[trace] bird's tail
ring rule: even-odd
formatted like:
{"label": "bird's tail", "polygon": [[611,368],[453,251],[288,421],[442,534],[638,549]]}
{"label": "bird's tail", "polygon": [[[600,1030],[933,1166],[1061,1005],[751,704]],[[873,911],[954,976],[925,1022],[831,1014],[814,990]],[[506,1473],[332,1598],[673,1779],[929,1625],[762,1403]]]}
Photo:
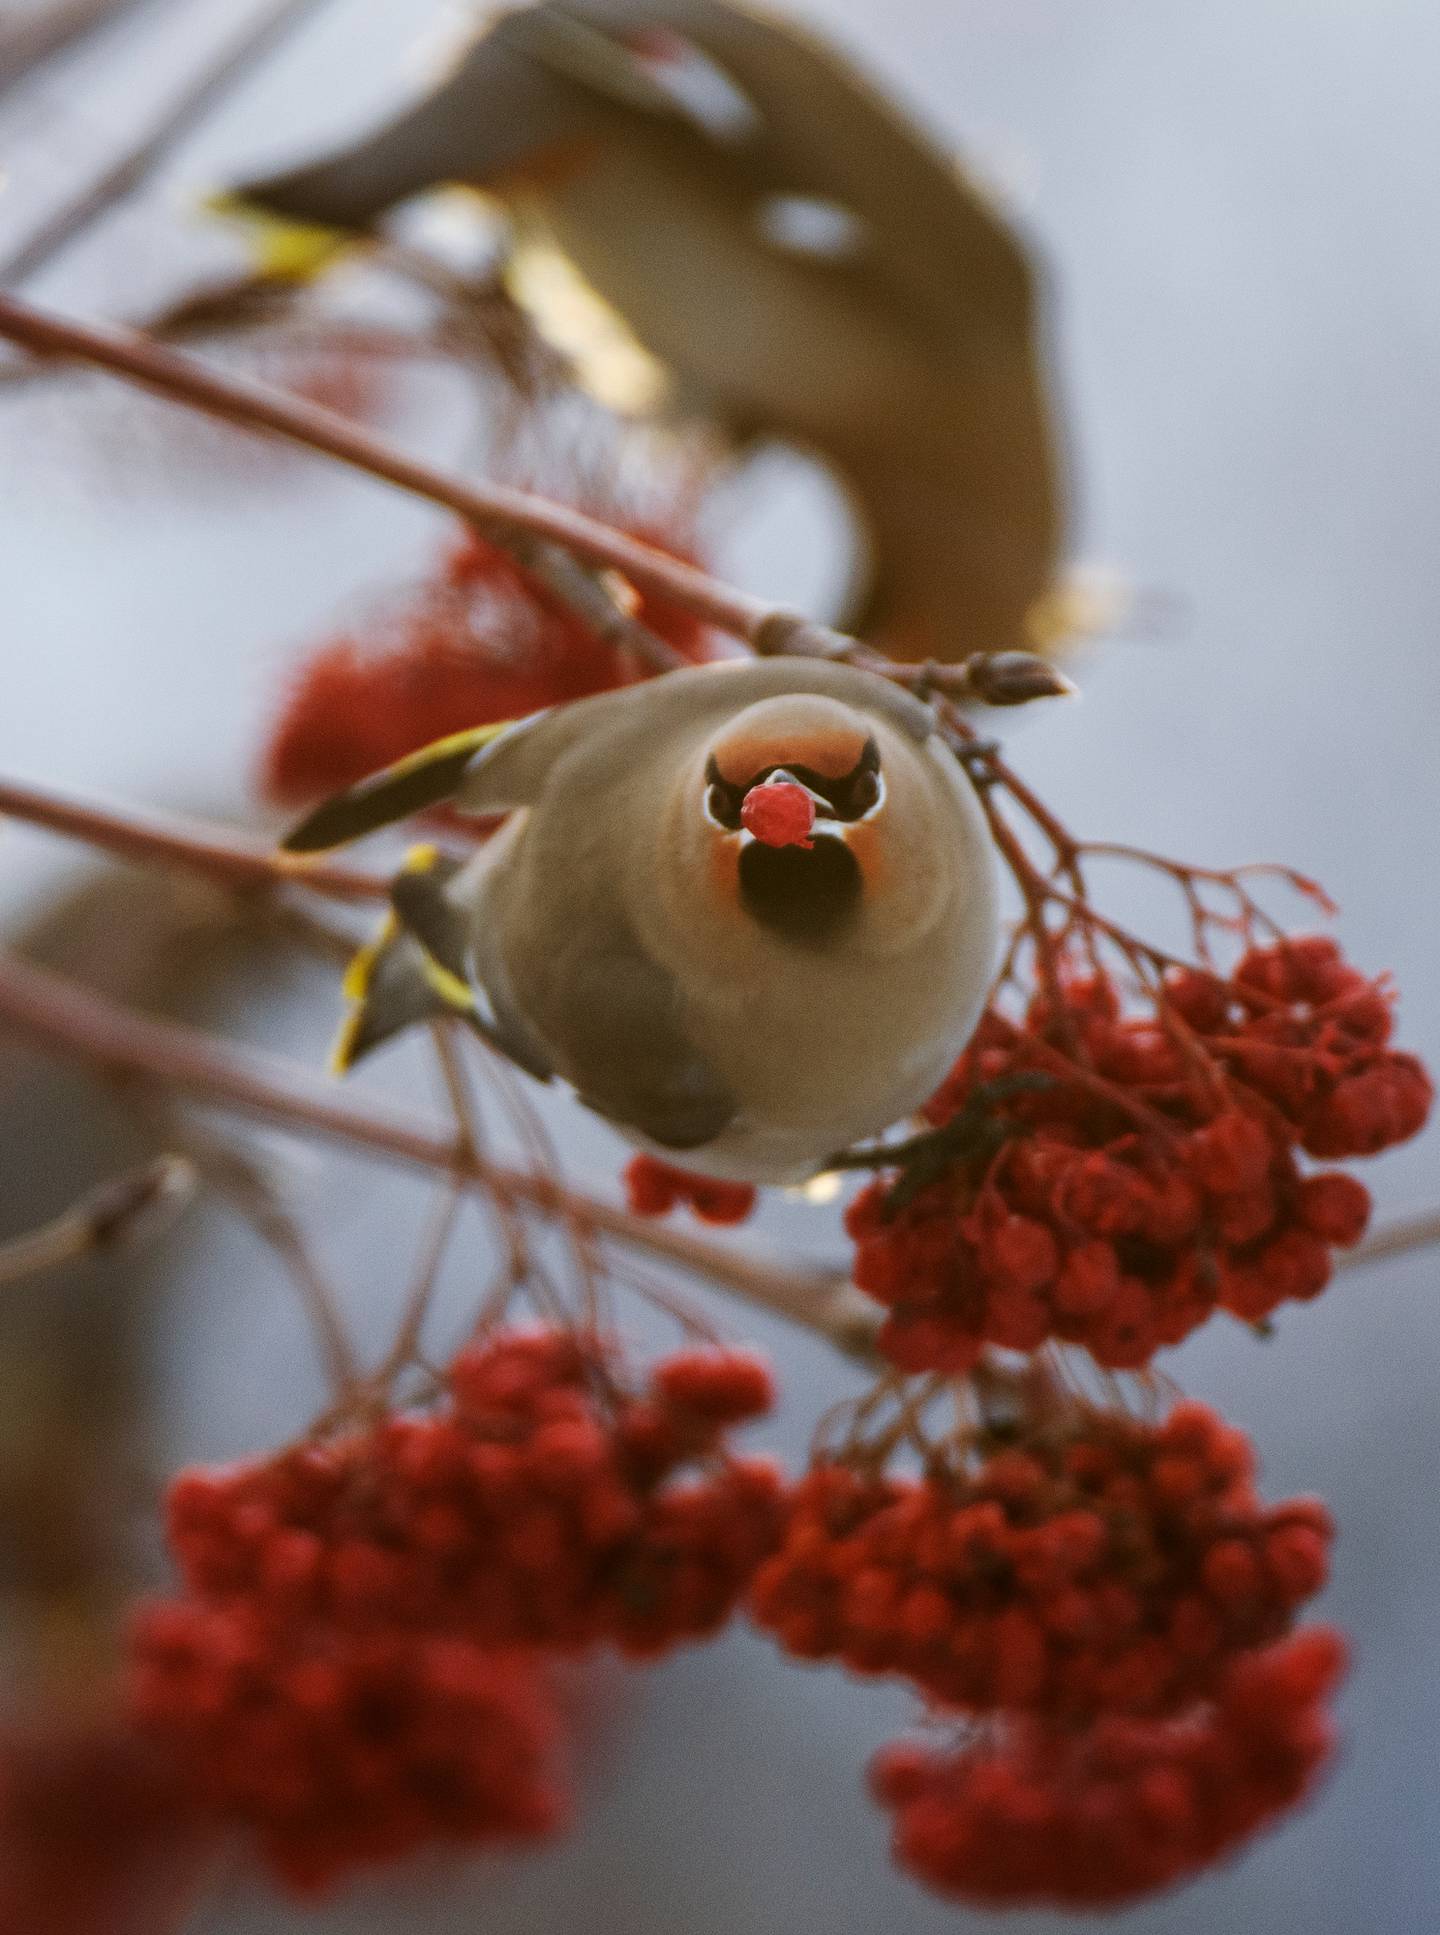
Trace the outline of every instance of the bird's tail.
{"label": "bird's tail", "polygon": [[351,231],[371,229],[387,209],[456,172],[435,151],[422,121],[417,128],[415,115],[406,115],[339,153],[243,184],[228,199],[241,210],[252,208],[294,224]]}
{"label": "bird's tail", "polygon": [[554,1073],[540,1045],[518,1019],[490,1001],[471,975],[469,958],[470,926],[463,877],[475,863],[462,861],[428,844],[412,847],[390,888],[390,908],[377,934],[354,955],[341,988],[350,1006],[331,1054],[332,1071],[343,1075],[374,1050],[414,1025],[449,1017],[463,1021],[492,1048],[538,1081],[548,1082]]}
{"label": "bird's tail", "polygon": [[412,1025],[450,1015],[473,1021],[477,1018],[477,1002],[466,975],[462,917],[444,893],[462,864],[431,845],[412,847],[391,888],[391,905],[377,934],[353,956],[341,987],[350,1007],[331,1054],[332,1071],[345,1074],[361,1059]]}
{"label": "bird's tail", "polygon": [[239,187],[232,199],[293,222],[361,231],[371,229],[388,209],[427,189],[456,182],[484,189],[544,166],[557,149],[568,149],[586,129],[583,91],[564,56],[570,39],[552,8],[526,6],[502,14],[482,30],[433,87],[391,120],[338,153]]}

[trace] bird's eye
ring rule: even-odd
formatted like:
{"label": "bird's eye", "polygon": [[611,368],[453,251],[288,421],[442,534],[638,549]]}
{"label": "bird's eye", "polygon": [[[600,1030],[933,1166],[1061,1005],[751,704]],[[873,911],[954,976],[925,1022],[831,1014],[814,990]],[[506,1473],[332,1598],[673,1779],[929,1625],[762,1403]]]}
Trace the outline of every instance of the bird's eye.
{"label": "bird's eye", "polygon": [[851,815],[858,818],[869,811],[878,801],[881,795],[881,787],[878,773],[872,770],[864,770],[856,776],[849,788],[847,803]]}
{"label": "bird's eye", "polygon": [[710,818],[718,824],[730,830],[737,830],[741,824],[742,796],[738,790],[721,781],[712,781],[708,786],[705,798],[706,810]]}

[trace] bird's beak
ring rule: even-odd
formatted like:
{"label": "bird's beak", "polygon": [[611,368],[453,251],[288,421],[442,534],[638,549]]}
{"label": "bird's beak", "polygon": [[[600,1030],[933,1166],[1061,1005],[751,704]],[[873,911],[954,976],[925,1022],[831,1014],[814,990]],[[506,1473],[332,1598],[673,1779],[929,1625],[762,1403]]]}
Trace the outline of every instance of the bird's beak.
{"label": "bird's beak", "polygon": [[[815,809],[815,818],[810,835],[812,839],[818,834],[846,839],[848,830],[846,824],[832,817],[833,811],[830,801],[784,768],[777,768],[770,771],[755,781],[752,791],[758,786],[785,785],[794,787],[810,798]],[[755,836],[743,827],[738,835],[741,849],[754,843]]]}

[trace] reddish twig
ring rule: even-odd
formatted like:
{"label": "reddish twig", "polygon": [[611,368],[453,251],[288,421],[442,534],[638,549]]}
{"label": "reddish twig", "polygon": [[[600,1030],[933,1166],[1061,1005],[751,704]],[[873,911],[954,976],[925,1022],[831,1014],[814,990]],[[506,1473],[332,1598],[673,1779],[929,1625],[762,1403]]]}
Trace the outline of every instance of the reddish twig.
{"label": "reddish twig", "polygon": [[195,1029],[134,1014],[62,977],[11,956],[0,955],[0,1025],[21,1033],[48,1050],[114,1078],[145,1083],[348,1144],[405,1166],[451,1175],[471,1187],[501,1193],[545,1217],[563,1218],[654,1256],[824,1336],[852,1354],[868,1356],[875,1325],[874,1307],[845,1281],[828,1272],[786,1269],[709,1241],[688,1231],[636,1217],[620,1207],[566,1188],[548,1177],[482,1159],[430,1117],[363,1101],[281,1058],[223,1044]]}
{"label": "reddish twig", "polygon": [[1440,1208],[1396,1220],[1377,1229],[1350,1251],[1337,1254],[1334,1265],[1338,1270],[1356,1268],[1395,1256],[1440,1245]]}
{"label": "reddish twig", "polygon": [[325,0],[277,0],[257,18],[247,21],[232,41],[169,102],[157,120],[70,200],[50,215],[0,266],[0,280],[15,283],[31,277],[109,209],[135,191],[170,152],[239,81]]}
{"label": "reddish twig", "polygon": [[194,1169],[182,1156],[166,1155],[103,1183],[44,1226],[0,1244],[0,1289],[79,1258],[124,1248],[157,1232],[185,1205],[193,1191]]}
{"label": "reddish twig", "polygon": [[38,12],[25,12],[0,19],[0,94],[10,89],[43,61],[76,42],[134,5],[136,0],[60,0]]}
{"label": "reddish twig", "polygon": [[705,573],[581,513],[512,487],[450,476],[327,409],[253,381],[221,372],[156,344],[136,332],[68,320],[40,310],[8,294],[0,293],[0,336],[43,356],[67,357],[105,369],[162,396],[244,428],[264,431],[315,451],[443,507],[492,534],[519,532],[550,541],[592,564],[617,570],[643,590],[683,605],[702,619],[752,642],[775,616],[768,605],[709,578]]}
{"label": "reddish twig", "polygon": [[227,888],[244,892],[300,885],[325,897],[348,901],[376,902],[387,898],[389,883],[385,876],[358,868],[279,853],[267,842],[212,826],[155,814],[72,799],[31,783],[0,778],[0,817],[8,815],[140,863],[183,869],[202,875]]}

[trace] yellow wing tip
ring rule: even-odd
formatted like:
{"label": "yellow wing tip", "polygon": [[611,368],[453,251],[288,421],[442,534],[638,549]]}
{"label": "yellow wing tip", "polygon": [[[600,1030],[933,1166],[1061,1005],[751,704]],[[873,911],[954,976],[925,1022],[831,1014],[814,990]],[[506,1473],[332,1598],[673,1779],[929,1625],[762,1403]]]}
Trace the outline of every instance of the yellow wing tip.
{"label": "yellow wing tip", "polygon": [[354,1003],[363,1003],[368,995],[375,966],[382,952],[394,939],[398,931],[398,921],[393,913],[388,913],[373,938],[361,946],[352,957],[346,968],[341,985],[342,997]]}
{"label": "yellow wing tip", "polygon": [[516,721],[506,720],[464,729],[433,741],[387,766],[377,778],[393,779],[403,777],[462,751],[477,751],[507,730]]}
{"label": "yellow wing tip", "polygon": [[338,1031],[328,1059],[328,1072],[334,1077],[344,1077],[351,1071],[357,1058],[356,1049],[363,1017],[363,1009],[357,1006],[343,1021]]}

